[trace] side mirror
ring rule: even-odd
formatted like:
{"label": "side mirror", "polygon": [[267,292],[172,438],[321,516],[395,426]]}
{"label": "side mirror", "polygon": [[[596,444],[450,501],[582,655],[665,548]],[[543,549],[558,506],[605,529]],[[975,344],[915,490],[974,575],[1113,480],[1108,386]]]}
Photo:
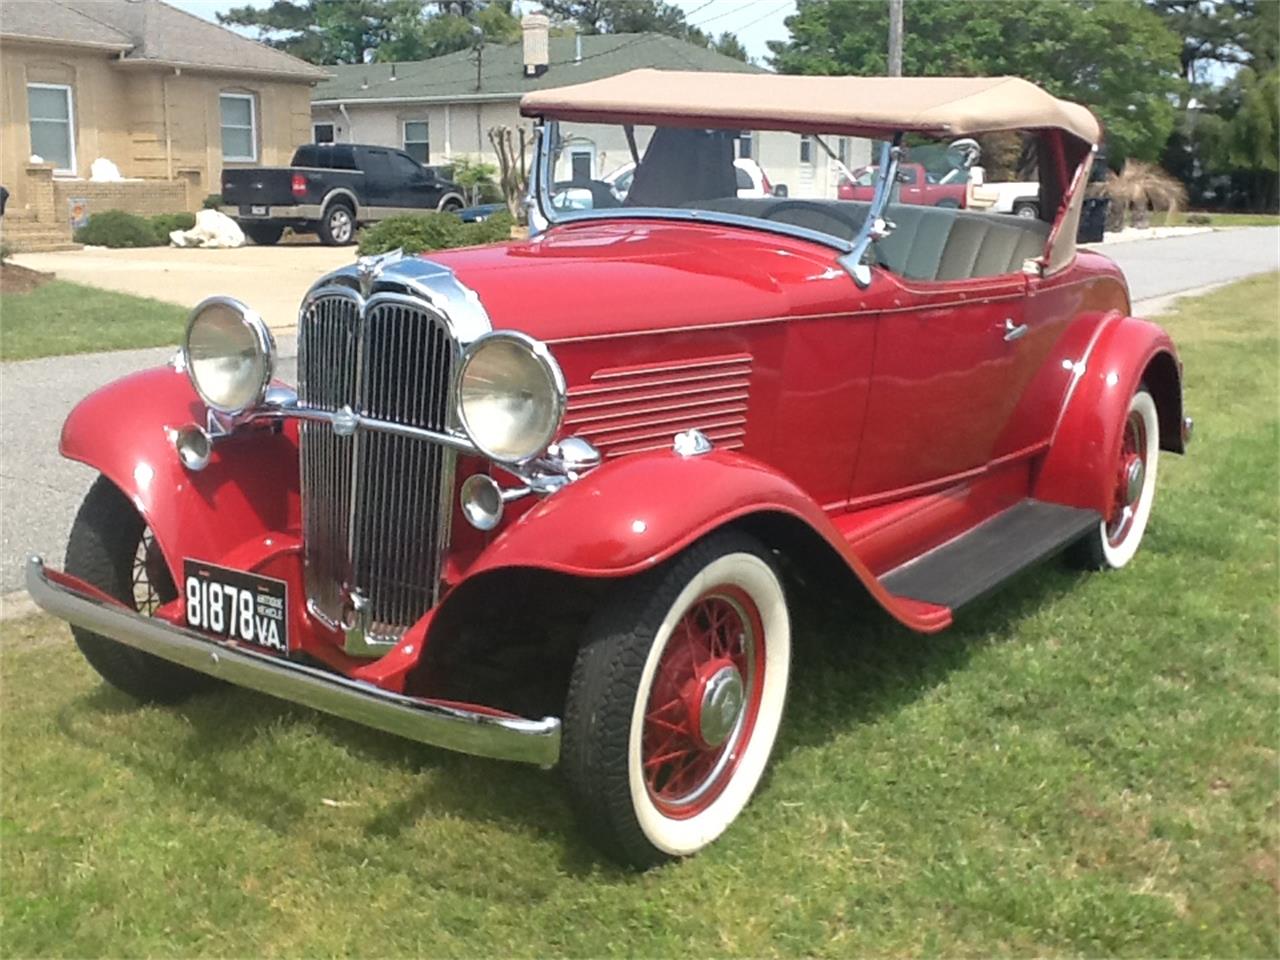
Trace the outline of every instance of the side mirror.
{"label": "side mirror", "polygon": [[896,179],[898,183],[907,184],[913,184],[915,179],[913,174],[899,170],[896,175]]}
{"label": "side mirror", "polygon": [[967,170],[974,166],[980,158],[981,148],[977,141],[971,138],[964,138],[952,142],[946,149],[946,160],[953,169]]}
{"label": "side mirror", "polygon": [[787,198],[789,195],[789,190],[786,184],[778,184],[773,187],[772,196],[780,198]]}

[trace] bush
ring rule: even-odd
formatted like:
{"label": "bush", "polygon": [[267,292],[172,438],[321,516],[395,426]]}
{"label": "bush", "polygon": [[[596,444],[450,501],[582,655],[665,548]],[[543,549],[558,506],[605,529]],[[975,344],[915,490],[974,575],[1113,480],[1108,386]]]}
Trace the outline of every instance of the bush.
{"label": "bush", "polygon": [[1188,225],[1205,226],[1212,225],[1213,219],[1211,215],[1204,213],[1190,213],[1185,216],[1184,223]]}
{"label": "bush", "polygon": [[180,212],[178,213],[162,214],[151,217],[149,221],[159,241],[166,245],[170,242],[169,235],[172,231],[179,230],[183,231],[192,229],[195,224],[195,214]]}
{"label": "bush", "polygon": [[157,215],[147,218],[116,210],[90,215],[87,225],[75,232],[75,240],[80,243],[115,248],[130,248],[170,245],[169,232],[176,230],[189,230],[195,225],[195,218],[193,214],[183,212]]}
{"label": "bush", "polygon": [[202,203],[202,209],[215,209],[224,205],[222,194],[215,193],[205,197]]}
{"label": "bush", "polygon": [[75,241],[85,244],[118,248],[148,247],[157,245],[156,233],[150,221],[142,217],[115,210],[90,215],[87,224],[75,232]]}
{"label": "bush", "polygon": [[6,243],[0,242],[0,262],[6,261],[11,257],[14,252],[14,248],[10,245]]}
{"label": "bush", "polygon": [[381,254],[399,248],[407,254],[465,246],[487,244],[509,239],[513,221],[509,214],[501,212],[480,223],[464,223],[453,213],[428,212],[426,213],[392,217],[360,232],[358,250],[361,255]]}

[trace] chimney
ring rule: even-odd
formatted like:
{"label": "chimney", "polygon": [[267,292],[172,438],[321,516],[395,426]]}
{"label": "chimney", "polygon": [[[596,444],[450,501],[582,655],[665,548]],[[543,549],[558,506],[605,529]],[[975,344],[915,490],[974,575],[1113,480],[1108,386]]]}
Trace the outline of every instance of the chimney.
{"label": "chimney", "polygon": [[522,17],[524,76],[529,77],[539,77],[547,71],[549,63],[549,32],[550,20],[545,14],[533,13]]}

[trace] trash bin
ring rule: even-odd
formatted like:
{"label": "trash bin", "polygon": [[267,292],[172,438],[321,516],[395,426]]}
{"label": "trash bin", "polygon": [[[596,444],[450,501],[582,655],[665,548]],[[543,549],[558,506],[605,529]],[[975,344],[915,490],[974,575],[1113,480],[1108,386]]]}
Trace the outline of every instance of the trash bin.
{"label": "trash bin", "polygon": [[1086,197],[1084,201],[1078,228],[1077,243],[1093,243],[1102,241],[1107,220],[1110,198],[1105,197]]}

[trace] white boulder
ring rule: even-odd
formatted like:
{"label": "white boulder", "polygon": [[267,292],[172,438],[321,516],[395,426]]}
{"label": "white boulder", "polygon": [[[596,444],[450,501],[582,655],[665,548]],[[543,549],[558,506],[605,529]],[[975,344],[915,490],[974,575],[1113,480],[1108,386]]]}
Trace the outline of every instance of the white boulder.
{"label": "white boulder", "polygon": [[218,211],[211,209],[203,209],[196,214],[196,222],[194,227],[185,231],[177,230],[170,233],[171,245],[179,247],[222,248],[242,247],[246,241],[243,232],[234,220]]}
{"label": "white boulder", "polygon": [[124,179],[117,165],[105,157],[98,157],[91,165],[91,173],[90,180],[96,182],[119,182]]}

